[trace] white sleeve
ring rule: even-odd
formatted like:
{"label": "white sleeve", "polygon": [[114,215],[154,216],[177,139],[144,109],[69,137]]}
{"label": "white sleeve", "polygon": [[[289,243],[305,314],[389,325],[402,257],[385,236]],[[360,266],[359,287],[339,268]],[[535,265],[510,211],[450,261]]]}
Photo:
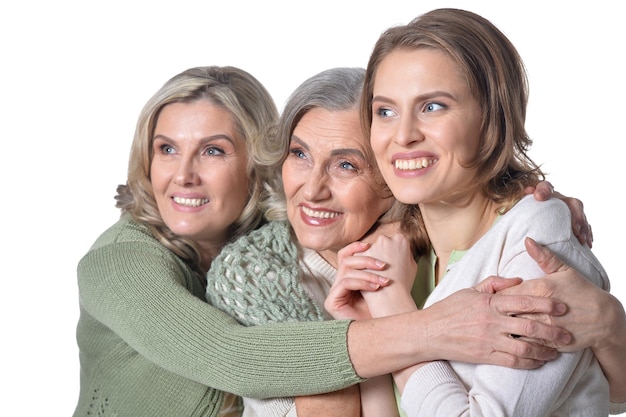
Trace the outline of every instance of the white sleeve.
{"label": "white sleeve", "polygon": [[262,399],[264,400],[249,398],[243,398],[244,408],[242,417],[256,417],[260,416],[267,417],[297,417],[295,402],[293,397],[279,397],[281,398]]}
{"label": "white sleeve", "polygon": [[610,414],[615,415],[623,413],[626,413],[626,402],[618,403],[611,402],[610,405]]}

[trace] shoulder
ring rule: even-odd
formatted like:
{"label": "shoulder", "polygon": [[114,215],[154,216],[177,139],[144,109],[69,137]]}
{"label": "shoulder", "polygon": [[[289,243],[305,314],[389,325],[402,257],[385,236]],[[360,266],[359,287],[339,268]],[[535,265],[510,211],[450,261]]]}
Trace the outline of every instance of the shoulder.
{"label": "shoulder", "polygon": [[134,220],[130,214],[123,214],[118,221],[108,228],[96,239],[90,250],[94,250],[105,246],[117,243],[139,242],[143,243],[156,244],[160,245],[158,241],[155,239],[146,226]]}
{"label": "shoulder", "polygon": [[551,198],[545,201],[538,201],[531,195],[525,195],[508,213],[515,213],[515,216],[519,216],[530,217],[539,216],[543,218],[557,217],[562,217],[563,215],[570,216],[570,212],[566,204],[561,200],[557,198]]}
{"label": "shoulder", "polygon": [[250,260],[257,262],[263,259],[273,262],[282,262],[291,263],[297,260],[297,246],[292,238],[288,224],[281,221],[272,221],[255,230],[231,243],[227,244],[212,263],[212,270],[214,264],[230,263],[239,261],[246,262]]}
{"label": "shoulder", "polygon": [[170,276],[177,282],[188,282],[195,281],[193,272],[185,262],[168,249],[155,238],[146,226],[136,221],[129,215],[125,214],[119,220],[100,235],[89,250],[80,260],[77,268],[79,284],[83,286],[98,285],[122,285],[122,283],[141,279],[150,282]]}
{"label": "shoulder", "polygon": [[212,262],[211,267],[207,275],[207,285],[222,283],[229,286],[233,284],[233,277],[237,277],[238,281],[257,284],[266,276],[271,273],[297,270],[298,260],[298,249],[290,234],[289,226],[284,222],[272,221],[229,244],[224,247],[220,253]]}
{"label": "shoulder", "polygon": [[207,276],[206,298],[209,303],[233,316],[243,325],[253,325],[270,322],[321,320],[324,314],[306,292],[301,284],[302,270],[299,263],[298,248],[291,236],[289,227],[286,223],[275,221],[269,223],[228,245],[221,252],[213,261]]}
{"label": "shoulder", "polygon": [[500,222],[510,230],[517,230],[524,233],[528,233],[533,230],[537,235],[559,240],[568,239],[571,233],[571,214],[569,209],[565,203],[558,199],[552,198],[546,201],[537,201],[531,194],[523,198],[508,212],[501,218]]}

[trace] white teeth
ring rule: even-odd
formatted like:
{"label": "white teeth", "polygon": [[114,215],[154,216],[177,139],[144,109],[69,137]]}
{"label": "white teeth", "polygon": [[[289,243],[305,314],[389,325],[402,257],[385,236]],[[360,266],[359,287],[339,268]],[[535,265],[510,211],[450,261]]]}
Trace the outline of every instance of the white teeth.
{"label": "white teeth", "polygon": [[208,203],[209,199],[196,199],[177,197],[173,197],[173,200],[178,204],[185,206],[194,207],[198,207],[204,204]]}
{"label": "white teeth", "polygon": [[321,211],[313,210],[309,208],[302,206],[302,209],[305,214],[310,217],[320,218],[324,219],[328,219],[333,218],[339,216],[339,213],[335,212]]}
{"label": "white teeth", "polygon": [[412,170],[421,169],[429,166],[437,162],[437,159],[421,158],[416,159],[406,160],[395,160],[395,168],[401,170]]}

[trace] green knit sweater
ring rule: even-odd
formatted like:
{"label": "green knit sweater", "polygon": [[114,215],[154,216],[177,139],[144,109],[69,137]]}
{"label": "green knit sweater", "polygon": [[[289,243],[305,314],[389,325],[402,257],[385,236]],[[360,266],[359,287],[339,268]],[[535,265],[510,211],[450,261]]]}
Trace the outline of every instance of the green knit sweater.
{"label": "green knit sweater", "polygon": [[205,290],[187,265],[154,239],[146,228],[125,215],[116,224],[102,234],[77,266],[80,301],[80,316],[77,332],[81,368],[79,401],[74,416],[167,416],[216,416],[222,401],[222,390],[249,397],[263,398],[278,396],[305,395],[340,389],[361,381],[352,367],[347,350],[347,321],[298,322],[246,327],[204,301]]}
{"label": "green knit sweater", "polygon": [[324,320],[324,313],[308,294],[301,283],[302,267],[299,262],[298,250],[294,240],[290,235],[290,228],[286,222],[272,221],[231,243],[224,247],[221,253],[215,258],[207,275],[207,289],[206,296],[209,303],[219,308],[235,318],[241,323],[247,326],[270,323],[290,321],[315,321]]}

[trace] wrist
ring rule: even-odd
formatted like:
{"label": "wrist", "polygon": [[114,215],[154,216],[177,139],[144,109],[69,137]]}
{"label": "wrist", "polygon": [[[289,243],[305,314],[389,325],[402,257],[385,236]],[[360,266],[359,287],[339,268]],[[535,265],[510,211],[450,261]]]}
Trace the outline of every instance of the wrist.
{"label": "wrist", "polygon": [[609,351],[615,349],[623,349],[626,344],[626,314],[623,305],[615,296],[608,294],[605,312],[606,312],[605,321],[604,332],[597,337],[592,347],[597,356],[602,351]]}
{"label": "wrist", "polygon": [[363,293],[363,296],[368,306],[368,308],[372,317],[382,317],[415,311],[417,310],[415,303],[410,294],[405,291],[396,291],[393,287],[389,287],[372,292]]}

